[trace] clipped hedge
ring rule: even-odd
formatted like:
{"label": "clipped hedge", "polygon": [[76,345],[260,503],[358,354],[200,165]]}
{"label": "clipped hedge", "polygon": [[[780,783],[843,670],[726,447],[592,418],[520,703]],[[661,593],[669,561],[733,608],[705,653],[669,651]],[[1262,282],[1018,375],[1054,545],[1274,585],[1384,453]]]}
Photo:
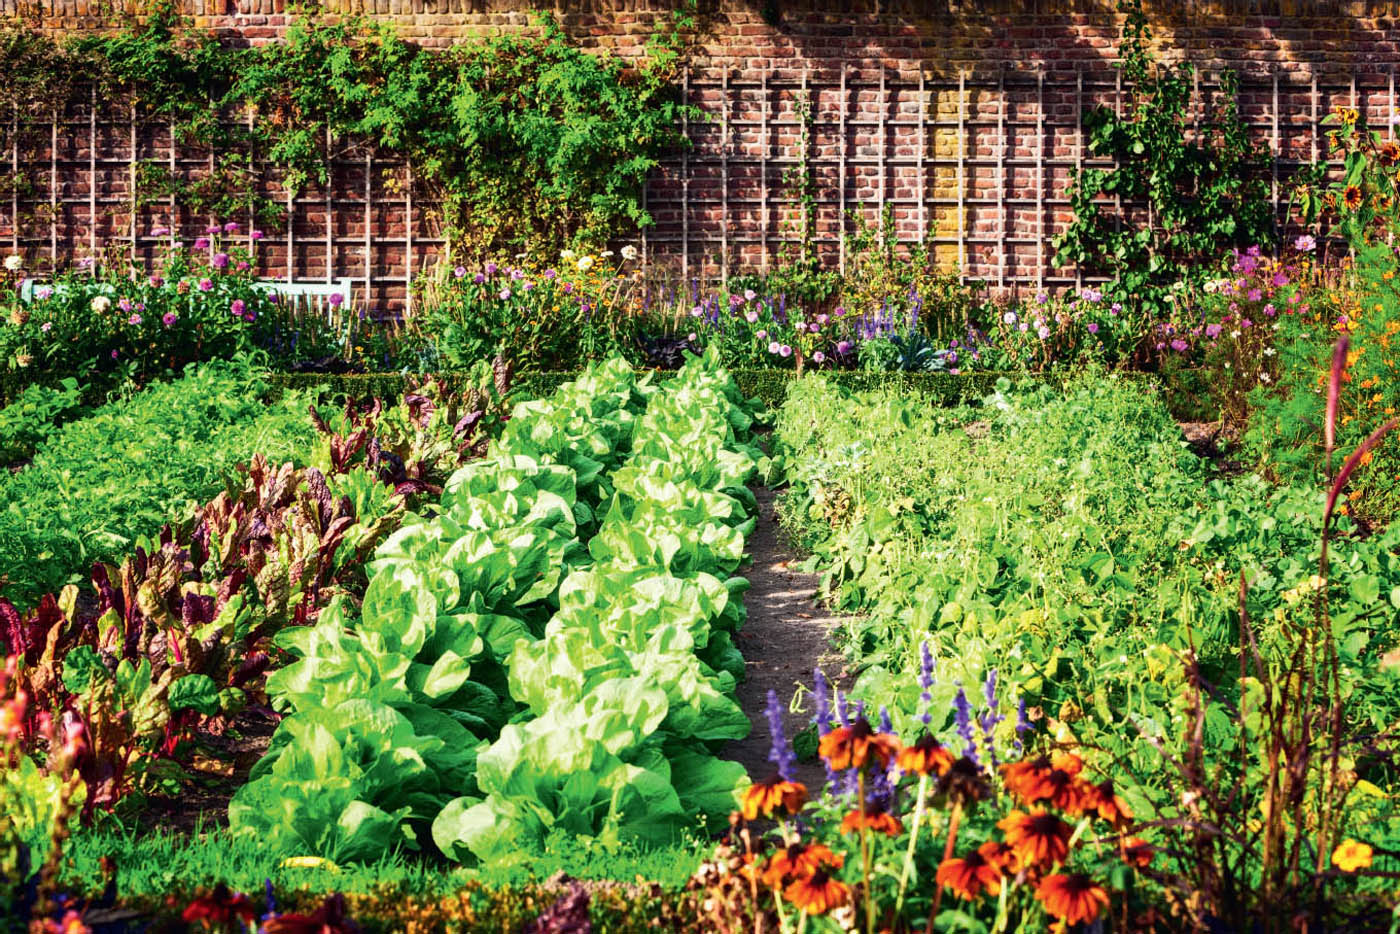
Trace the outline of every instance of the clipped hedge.
{"label": "clipped hedge", "polygon": [[[893,387],[925,393],[947,406],[989,395],[1000,378],[1021,379],[1020,375],[989,372],[978,372],[959,374],[822,370],[822,375],[833,382],[855,391]],[[396,398],[420,377],[394,373],[344,374],[297,373],[272,375],[272,384],[283,389],[305,389],[314,387],[355,398],[371,397]],[[786,398],[790,382],[796,377],[795,371],[774,369],[740,369],[731,371],[745,396],[758,399],[770,408],[778,408]],[[518,376],[513,390],[518,396],[533,398],[549,395],[563,383],[578,376],[576,371],[547,371]],[[464,388],[468,377],[464,371],[443,371],[432,374],[452,390]],[[1155,374],[1125,374],[1149,385],[1159,385]],[[676,371],[658,370],[656,378],[661,381],[671,378]]]}

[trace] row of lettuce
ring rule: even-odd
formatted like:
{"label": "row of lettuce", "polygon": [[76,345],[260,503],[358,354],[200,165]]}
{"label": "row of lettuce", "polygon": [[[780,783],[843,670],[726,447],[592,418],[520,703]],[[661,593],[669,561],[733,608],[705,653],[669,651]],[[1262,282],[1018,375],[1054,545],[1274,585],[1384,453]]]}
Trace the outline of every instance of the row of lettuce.
{"label": "row of lettuce", "polygon": [[[1380,851],[1400,849],[1400,821],[1389,801],[1396,785],[1390,731],[1400,715],[1400,671],[1394,661],[1400,610],[1400,528],[1372,529],[1337,511],[1326,581],[1318,574],[1326,488],[1273,487],[1254,475],[1225,476],[1190,452],[1159,398],[1119,379],[1077,379],[1062,387],[1003,385],[978,408],[938,409],[917,397],[887,392],[847,393],[815,377],[797,383],[776,421],[772,470],[791,483],[781,508],[784,524],[813,551],[832,605],[851,614],[837,635],[860,672],[852,693],[870,707],[887,706],[896,730],[914,726],[928,689],[945,739],[977,749],[970,730],[959,739],[957,691],[998,690],[1017,693],[1054,743],[1083,753],[1091,770],[1111,777],[1178,873],[1198,872],[1204,861],[1188,839],[1192,828],[1215,820],[1222,854],[1258,846],[1266,794],[1279,754],[1268,719],[1308,696],[1338,705],[1340,758],[1302,737],[1302,764],[1335,761],[1340,779],[1298,794],[1308,808],[1325,806],[1340,835],[1355,835]],[[931,689],[920,684],[921,646],[930,647],[937,677]],[[1317,680],[1326,669],[1328,628],[1338,667],[1335,686]],[[992,726],[1010,739],[1014,717]],[[1248,876],[1258,866],[1244,861],[1235,869]],[[1328,600],[1319,615],[1319,588]]]}
{"label": "row of lettuce", "polygon": [[731,637],[745,619],[739,566],[755,506],[746,486],[758,454],[749,444],[750,415],[731,378],[711,361],[694,360],[660,388],[618,359],[594,367],[547,399],[522,403],[486,456],[451,475],[435,508],[409,520],[375,551],[362,605],[335,599],[314,626],[285,630],[278,643],[298,659],[267,680],[272,703],[286,713],[267,754],[230,804],[230,826],[283,853],[346,860],[373,858],[395,849],[439,851],[457,860],[500,863],[537,853],[551,835],[661,842],[697,816],[726,817],[745,778],[742,767],[713,755],[723,742],[745,736],[750,724],[732,697],[744,666]]}

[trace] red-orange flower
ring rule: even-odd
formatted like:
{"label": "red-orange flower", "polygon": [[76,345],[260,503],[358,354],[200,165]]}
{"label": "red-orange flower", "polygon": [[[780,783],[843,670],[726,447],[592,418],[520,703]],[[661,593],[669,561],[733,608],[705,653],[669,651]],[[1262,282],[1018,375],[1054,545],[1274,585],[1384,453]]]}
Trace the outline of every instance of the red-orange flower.
{"label": "red-orange flower", "polygon": [[1063,862],[1068,852],[1068,842],[1072,834],[1071,827],[1058,817],[1042,808],[1036,808],[1027,813],[1017,810],[1010,813],[997,824],[1005,832],[1006,842],[1027,865],[1046,867]]}
{"label": "red-orange flower", "polygon": [[819,869],[808,875],[800,877],[788,885],[784,892],[786,899],[808,914],[816,915],[846,904],[850,897],[850,888],[843,883],[830,877],[825,869]]}
{"label": "red-orange flower", "polygon": [[863,809],[853,810],[844,817],[841,826],[841,832],[845,833],[857,831],[863,827],[895,837],[903,832],[902,824],[898,818],[875,805],[868,803]]}
{"label": "red-orange flower", "polygon": [[1083,766],[1082,760],[1076,755],[1069,753],[1056,754],[1053,763],[1043,757],[1024,763],[1014,763],[1003,767],[1004,785],[1027,805],[1044,801],[1059,809],[1077,815],[1087,806],[1087,784],[1078,778]]}
{"label": "red-orange flower", "polygon": [[1046,756],[1038,757],[1000,765],[1004,785],[1012,794],[1026,803],[1031,803],[1039,789],[1042,781],[1052,768],[1050,761]]}
{"label": "red-orange flower", "polygon": [[226,927],[236,919],[242,919],[245,924],[250,925],[257,921],[258,913],[252,902],[246,894],[233,892],[225,885],[220,882],[209,894],[195,898],[182,912],[182,919],[187,922],[199,921],[205,929],[212,926]]}
{"label": "red-orange flower", "polygon": [[789,781],[776,774],[764,781],[754,783],[744,792],[741,802],[741,813],[746,820],[753,820],[760,816],[769,817],[780,807],[790,814],[797,814],[806,802],[808,794],[806,787],[802,783]]}
{"label": "red-orange flower", "polygon": [[963,857],[946,859],[939,865],[935,877],[937,884],[946,887],[960,897],[969,901],[977,899],[983,891],[995,896],[1001,889],[1001,872],[997,865],[988,860],[980,848]]}
{"label": "red-orange flower", "polygon": [[795,842],[777,851],[770,859],[764,870],[762,878],[763,882],[770,886],[779,886],[791,878],[809,875],[826,866],[839,868],[844,863],[844,855],[835,853],[824,845]]}
{"label": "red-orange flower", "polygon": [[261,929],[262,934],[362,934],[361,926],[348,916],[348,910],[344,895],[337,893],[326,898],[322,905],[309,915],[297,914],[284,914],[268,919]]}
{"label": "red-orange flower", "polygon": [[832,769],[839,771],[850,767],[863,768],[867,763],[877,760],[883,769],[898,755],[899,745],[897,738],[889,734],[876,733],[865,718],[858,718],[849,726],[836,728],[820,738],[819,753],[828,763]]}
{"label": "red-orange flower", "polygon": [[906,746],[897,754],[896,766],[905,773],[922,775],[935,774],[940,776],[948,772],[954,761],[952,753],[928,733],[924,733],[913,745]]}
{"label": "red-orange flower", "polygon": [[1136,837],[1129,837],[1123,844],[1122,856],[1128,864],[1143,868],[1147,867],[1151,862],[1155,854],[1155,847],[1146,841]]}
{"label": "red-orange flower", "polygon": [[978,847],[978,852],[990,863],[995,866],[1005,875],[1013,875],[1021,870],[1023,862],[1014,849],[1004,843],[996,841],[989,841]]}
{"label": "red-orange flower", "polygon": [[1044,905],[1048,913],[1068,924],[1088,923],[1097,918],[1102,908],[1109,904],[1107,891],[1083,874],[1056,874],[1048,877],[1041,882],[1036,891],[1036,896]]}
{"label": "red-orange flower", "polygon": [[1112,780],[1107,780],[1097,785],[1089,785],[1087,789],[1089,797],[1085,805],[1085,810],[1095,810],[1101,818],[1109,822],[1116,828],[1121,829],[1131,822],[1133,815],[1126,803],[1117,795]]}

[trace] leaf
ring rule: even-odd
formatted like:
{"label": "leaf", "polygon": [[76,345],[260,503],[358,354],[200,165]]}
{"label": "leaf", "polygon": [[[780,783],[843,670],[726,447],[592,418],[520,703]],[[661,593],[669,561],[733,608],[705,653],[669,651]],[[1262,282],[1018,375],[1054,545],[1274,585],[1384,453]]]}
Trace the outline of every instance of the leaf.
{"label": "leaf", "polygon": [[201,674],[192,674],[175,680],[170,686],[168,697],[169,708],[173,711],[192,709],[204,716],[211,716],[218,712],[220,695],[218,687],[211,677]]}

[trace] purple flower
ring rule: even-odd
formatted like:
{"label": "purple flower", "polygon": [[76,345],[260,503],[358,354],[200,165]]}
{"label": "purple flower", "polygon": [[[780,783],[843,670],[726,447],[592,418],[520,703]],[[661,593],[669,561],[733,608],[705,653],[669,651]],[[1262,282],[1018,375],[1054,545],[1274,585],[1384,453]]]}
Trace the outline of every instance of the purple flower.
{"label": "purple flower", "polygon": [[1049,298],[1048,294],[1042,291],[1037,294],[1036,299],[1037,304],[1043,305],[1049,303]]}
{"label": "purple flower", "polygon": [[919,718],[927,728],[931,722],[932,687],[934,683],[934,660],[927,639],[921,643],[921,653],[919,683],[921,688],[920,701],[920,714]]}
{"label": "purple flower", "polygon": [[1040,339],[1044,340],[1048,338],[1050,334],[1050,330],[1047,326],[1042,324],[1037,329],[1037,334]]}
{"label": "purple flower", "polygon": [[52,287],[45,285],[37,288],[34,292],[35,299],[43,300],[50,298],[55,293]]}
{"label": "purple flower", "polygon": [[215,224],[206,227],[205,233],[209,235],[215,235],[220,234],[223,230],[222,226]]}
{"label": "purple flower", "polygon": [[835,308],[833,313],[835,317],[843,317],[846,313],[844,307],[839,306]]}
{"label": "purple flower", "polygon": [[1262,290],[1255,288],[1249,291],[1246,296],[1249,301],[1254,302],[1260,301],[1262,298]]}
{"label": "purple flower", "polygon": [[133,306],[129,298],[124,297],[119,300],[118,305],[119,309],[124,313],[128,313],[133,310]]}
{"label": "purple flower", "polygon": [[163,237],[170,234],[170,229],[166,227],[155,227],[150,232],[150,236],[155,237]]}
{"label": "purple flower", "polygon": [[542,274],[541,278],[545,280],[553,280],[557,275],[556,271],[551,268],[544,271]]}
{"label": "purple flower", "polygon": [[768,336],[766,329],[762,329],[755,333],[755,338],[761,341],[767,338]]}
{"label": "purple flower", "polygon": [[164,326],[168,328],[174,325],[178,319],[178,316],[173,312],[166,312],[161,319]]}
{"label": "purple flower", "polygon": [[828,682],[820,667],[813,670],[815,711],[813,722],[817,727],[818,735],[824,735],[831,731],[833,719],[830,702]]}
{"label": "purple flower", "polygon": [[1090,322],[1087,326],[1087,330],[1092,334],[1097,334],[1099,329],[1099,325],[1094,322]]}
{"label": "purple flower", "polygon": [[821,351],[815,351],[812,357],[813,362],[820,364],[824,362],[826,358],[825,354]]}
{"label": "purple flower", "polygon": [[1206,326],[1205,330],[1205,334],[1207,338],[1213,339],[1218,337],[1222,331],[1222,325],[1218,323],[1213,323]]}
{"label": "purple flower", "polygon": [[245,302],[241,299],[234,299],[230,306],[230,313],[234,316],[242,316],[246,308]]}
{"label": "purple flower", "polygon": [[1271,303],[1264,305],[1262,311],[1265,316],[1272,316],[1276,315],[1276,307]]}
{"label": "purple flower", "polygon": [[1295,250],[1302,252],[1311,252],[1316,246],[1316,241],[1314,237],[1310,235],[1305,234],[1297,237],[1294,243]]}
{"label": "purple flower", "polygon": [[852,349],[853,345],[851,341],[847,340],[842,340],[836,344],[836,352],[840,355],[847,355]]}
{"label": "purple flower", "polygon": [[782,711],[776,691],[770,688],[767,695],[766,714],[770,730],[771,744],[768,759],[775,764],[778,775],[785,780],[790,781],[794,780],[795,774],[796,756],[785,738],[782,719]]}
{"label": "purple flower", "polygon": [[1272,284],[1276,287],[1282,287],[1289,284],[1289,280],[1286,274],[1283,270],[1279,270],[1272,278]]}
{"label": "purple flower", "polygon": [[792,355],[792,348],[788,345],[784,344],[779,349],[779,354],[785,358]]}
{"label": "purple flower", "polygon": [[344,300],[344,296],[341,293],[337,292],[330,295],[327,300],[330,305],[337,308],[343,304]]}
{"label": "purple flower", "polygon": [[1251,319],[1245,318],[1241,320],[1241,326],[1244,328],[1248,328],[1252,327],[1253,323]]}
{"label": "purple flower", "polygon": [[974,762],[978,761],[976,744],[970,704],[963,689],[960,685],[954,699],[955,711],[955,723],[958,734],[966,743],[963,755]]}
{"label": "purple flower", "polygon": [[494,275],[498,268],[497,264],[493,262],[486,262],[485,268],[486,276]]}
{"label": "purple flower", "polygon": [[453,275],[459,279],[464,278],[467,273],[465,266],[457,265],[453,271]]}
{"label": "purple flower", "polygon": [[506,300],[510,299],[512,293],[509,288],[502,288],[498,294],[498,297],[502,300]]}
{"label": "purple flower", "polygon": [[996,758],[993,736],[995,726],[1005,718],[998,713],[999,704],[996,695],[997,669],[990,669],[984,683],[984,697],[986,704],[986,709],[978,716],[978,722],[981,728],[985,744],[990,754],[992,767],[996,766]]}
{"label": "purple flower", "polygon": [[1017,709],[1017,721],[1015,727],[1016,738],[1015,743],[1015,749],[1018,754],[1022,753],[1023,744],[1022,739],[1025,734],[1031,732],[1034,728],[1028,717],[1027,701],[1023,697],[1018,700]]}
{"label": "purple flower", "polygon": [[207,238],[201,237],[195,240],[192,247],[199,250],[206,249],[210,246],[210,242]]}
{"label": "purple flower", "polygon": [[217,269],[224,269],[230,264],[230,258],[227,253],[219,252],[212,255],[210,259],[210,265]]}
{"label": "purple flower", "polygon": [[133,326],[140,325],[143,319],[139,314],[133,313],[128,319],[128,324]]}
{"label": "purple flower", "polygon": [[485,281],[485,275],[479,272],[474,275],[473,280],[474,284],[483,284]]}
{"label": "purple flower", "polygon": [[252,323],[256,320],[257,314],[253,309],[248,309],[243,316],[243,320],[248,323]]}
{"label": "purple flower", "polygon": [[249,236],[252,241],[259,241],[264,238],[264,234],[262,230],[255,229],[250,232]]}
{"label": "purple flower", "polygon": [[1177,338],[1172,341],[1170,345],[1172,349],[1178,352],[1184,352],[1189,347],[1186,341],[1180,338]]}
{"label": "purple flower", "polygon": [[223,233],[230,234],[237,233],[240,229],[240,224],[237,222],[227,222],[222,229]]}
{"label": "purple flower", "polygon": [[524,278],[524,271],[518,268],[512,268],[510,271],[510,278],[517,281]]}
{"label": "purple flower", "polygon": [[1103,296],[1101,291],[1087,287],[1080,290],[1080,297],[1084,300],[1091,303],[1096,303],[1101,301]]}
{"label": "purple flower", "polygon": [[1110,305],[1110,314],[1115,315],[1119,314],[1122,310],[1122,305],[1116,302]]}

